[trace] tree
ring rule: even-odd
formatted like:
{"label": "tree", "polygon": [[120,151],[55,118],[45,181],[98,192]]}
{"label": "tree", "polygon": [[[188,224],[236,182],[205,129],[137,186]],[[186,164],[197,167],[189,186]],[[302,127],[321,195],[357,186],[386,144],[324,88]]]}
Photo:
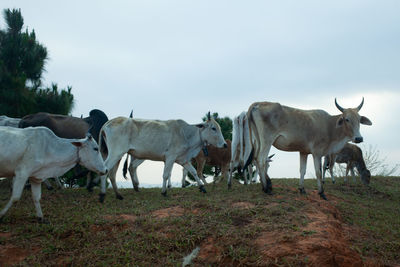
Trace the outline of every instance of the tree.
{"label": "tree", "polygon": [[36,35],[34,30],[30,31],[27,29],[23,32],[24,21],[20,9],[5,9],[3,13],[7,26],[6,30],[0,29],[0,114],[12,117],[21,117],[25,115],[41,111],[46,111],[52,113],[69,114],[73,106],[73,97],[70,86],[67,90],[58,91],[57,84],[52,84],[52,88],[41,88],[42,82],[42,77],[48,57],[47,49],[36,40]]}

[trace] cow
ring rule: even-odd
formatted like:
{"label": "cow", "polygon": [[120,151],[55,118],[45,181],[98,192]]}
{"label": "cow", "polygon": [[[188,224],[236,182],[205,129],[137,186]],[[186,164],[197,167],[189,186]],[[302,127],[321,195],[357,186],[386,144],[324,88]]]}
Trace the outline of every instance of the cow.
{"label": "cow", "polygon": [[[227,139],[225,140],[227,147],[222,148],[218,148],[214,146],[210,145],[207,148],[208,152],[206,156],[202,149],[194,159],[196,163],[197,168],[197,174],[200,179],[206,184],[206,182],[203,176],[203,171],[205,164],[212,166],[221,170],[222,179],[228,180],[229,174],[229,169],[231,158],[231,140]],[[184,168],[183,170],[182,183],[182,187],[184,187],[186,183],[186,178],[188,170]],[[214,184],[216,181],[214,176],[214,178]]]}
{"label": "cow", "polygon": [[66,139],[57,137],[51,130],[45,127],[31,127],[23,129],[7,127],[0,127],[0,177],[14,177],[13,182],[12,194],[10,200],[0,212],[0,218],[2,218],[12,205],[16,201],[20,199],[24,185],[30,178],[31,186],[32,196],[39,222],[43,222],[43,215],[40,204],[41,192],[41,183],[48,178],[62,175],[77,164],[81,165],[100,174],[105,174],[107,171],[102,158],[97,144],[90,135],[83,139]]}
{"label": "cow", "polygon": [[[122,199],[115,182],[115,175],[121,158],[126,152],[135,160],[145,160],[164,161],[163,182],[162,195],[167,196],[166,183],[171,174],[172,168],[174,163],[178,163],[188,170],[195,178],[201,192],[206,192],[203,184],[198,177],[194,168],[190,163],[191,159],[197,155],[201,149],[210,144],[220,147],[228,147],[222,135],[220,126],[208,113],[208,117],[207,121],[196,125],[191,125],[182,120],[167,120],[169,121],[135,119],[123,117],[117,117],[107,122],[102,128],[100,134],[100,145],[102,153],[106,156],[105,164],[110,171],[108,174],[117,198]],[[101,185],[100,202],[104,201],[106,189],[106,180],[107,176],[101,176]],[[105,144],[103,147],[103,140]]]}
{"label": "cow", "polygon": [[[0,126],[6,126],[11,127],[18,128],[19,123],[21,119],[19,118],[13,118],[3,115],[1,115],[0,118]],[[51,184],[48,180],[45,180],[44,183],[46,186],[48,190],[52,190],[53,188]],[[56,178],[56,181],[59,187],[61,187],[62,186],[58,178]]]}
{"label": "cow", "polygon": [[[246,112],[243,112],[233,119],[232,145],[231,148],[231,160],[229,169],[228,188],[231,188],[232,175],[235,169],[237,169],[239,173],[243,173],[241,169],[245,164],[244,159],[244,154],[245,150],[244,145],[250,143],[249,137],[249,133],[248,120]],[[252,178],[253,174],[253,168],[252,164],[249,164],[246,169],[243,169],[244,184],[247,185]],[[272,161],[273,154],[267,158],[267,163]],[[255,178],[256,180],[258,171],[256,168]],[[246,137],[249,140],[245,140]]]}
{"label": "cow", "polygon": [[18,126],[20,119],[18,118],[13,118],[3,115],[1,115],[0,118],[0,126],[19,127]]}
{"label": "cow", "polygon": [[[40,126],[44,126],[52,130],[58,137],[72,139],[77,139],[84,138],[87,132],[88,132],[92,135],[96,142],[98,142],[99,134],[101,128],[108,119],[106,115],[102,110],[94,109],[89,112],[89,117],[81,118],[57,114],[53,114],[44,112],[41,112],[24,116],[19,123],[19,128],[33,127]],[[80,177],[88,174],[88,185],[87,187],[90,192],[92,180],[88,171],[82,171],[79,166],[73,170],[81,175],[78,176]],[[56,177],[56,181],[59,187],[61,184]]]}
{"label": "cow", "polygon": [[363,158],[362,150],[358,146],[348,143],[336,154],[332,154],[325,156],[323,167],[323,172],[322,179],[323,183],[325,179],[325,173],[328,168],[330,171],[332,182],[335,183],[335,179],[333,173],[333,168],[335,163],[346,163],[346,173],[345,180],[346,182],[349,171],[351,172],[354,182],[356,182],[355,177],[354,170],[352,169],[356,168],[360,176],[362,182],[367,185],[370,181],[371,175],[370,171],[366,167],[365,162]]}
{"label": "cow", "polygon": [[322,110],[302,110],[282,105],[278,103],[266,102],[257,102],[252,104],[249,108],[247,114],[249,122],[250,144],[245,146],[245,157],[246,160],[245,169],[254,159],[260,175],[260,179],[262,183],[263,191],[268,194],[272,194],[272,186],[271,181],[267,175],[268,167],[266,161],[269,152],[272,145],[280,150],[287,151],[298,151],[300,154],[300,173],[299,190],[301,194],[305,194],[304,183],[304,177],[306,170],[307,154],[312,154],[313,158],[318,187],[318,192],[321,198],[327,200],[321,181],[322,169],[321,158],[326,155],[339,152],[347,142],[351,141],[357,143],[363,142],[363,138],[360,133],[360,124],[372,125],[371,121],[366,117],[358,115],[364,103],[364,98],[359,106],[355,108],[342,108],[337,102],[335,97],[335,105],[341,112],[341,114],[333,116]]}

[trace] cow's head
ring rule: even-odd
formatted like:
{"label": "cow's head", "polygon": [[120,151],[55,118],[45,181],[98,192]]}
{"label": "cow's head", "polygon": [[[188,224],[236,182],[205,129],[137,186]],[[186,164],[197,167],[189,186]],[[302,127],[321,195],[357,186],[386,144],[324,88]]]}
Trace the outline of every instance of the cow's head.
{"label": "cow's head", "polygon": [[364,169],[360,174],[362,182],[366,185],[368,185],[370,182],[371,174],[369,170],[368,169]]}
{"label": "cow's head", "polygon": [[90,134],[88,133],[85,139],[81,139],[77,141],[71,143],[78,148],[77,157],[78,155],[78,163],[90,170],[103,175],[108,172],[107,171],[106,167],[100,153],[99,152],[99,148],[96,142]]}
{"label": "cow's head", "polygon": [[360,124],[371,125],[373,124],[367,117],[361,116],[358,113],[362,107],[364,102],[364,97],[361,103],[358,107],[354,108],[350,108],[346,109],[341,107],[337,102],[335,97],[335,105],[342,113],[336,123],[336,126],[343,128],[344,134],[350,138],[352,142],[357,143],[363,142],[363,138],[360,133]]}
{"label": "cow's head", "polygon": [[210,115],[210,112],[208,112],[207,117],[207,121],[196,126],[200,128],[200,135],[201,139],[205,145],[211,144],[219,148],[223,148],[221,147],[227,148],[227,145],[222,134],[220,126]]}

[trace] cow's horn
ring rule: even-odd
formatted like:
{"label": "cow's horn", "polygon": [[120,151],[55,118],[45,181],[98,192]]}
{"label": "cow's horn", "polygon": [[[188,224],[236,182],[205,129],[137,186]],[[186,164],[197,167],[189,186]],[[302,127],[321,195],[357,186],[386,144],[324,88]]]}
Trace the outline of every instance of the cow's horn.
{"label": "cow's horn", "polygon": [[344,112],[344,110],[337,102],[336,97],[335,99],[335,104],[338,109],[342,112]]}
{"label": "cow's horn", "polygon": [[210,120],[211,119],[210,110],[207,114],[207,119]]}
{"label": "cow's horn", "polygon": [[359,112],[362,107],[364,103],[364,98],[363,96],[361,104],[357,107],[357,109]]}

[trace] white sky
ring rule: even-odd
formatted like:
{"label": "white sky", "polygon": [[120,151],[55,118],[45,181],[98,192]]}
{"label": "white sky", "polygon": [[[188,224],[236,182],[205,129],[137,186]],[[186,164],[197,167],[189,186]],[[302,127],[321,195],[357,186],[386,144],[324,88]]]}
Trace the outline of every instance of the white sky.
{"label": "white sky", "polygon": [[[356,107],[365,96],[365,103],[360,113],[372,120],[373,126],[361,126],[366,146],[375,145],[391,165],[400,163],[400,147],[397,139],[400,126],[395,114],[400,114],[400,15],[400,1],[337,0],[333,1],[152,1],[82,1],[2,0],[1,8],[21,8],[26,27],[35,30],[38,40],[47,47],[50,58],[46,66],[45,83],[55,82],[62,88],[70,85],[76,100],[73,116],[87,115],[92,108],[100,108],[111,118],[122,115],[127,117],[133,108],[135,117],[150,119],[183,119],[190,123],[198,123],[207,111],[217,112],[222,116],[236,116],[256,101],[274,101],[294,107],[323,109],[332,114],[339,114],[334,105],[335,96],[343,107]],[[299,153],[274,151],[275,156],[269,172],[271,177],[299,177]],[[147,163],[138,168],[140,183],[162,183],[162,164]],[[181,181],[181,169],[175,166],[172,176],[174,181]],[[315,177],[310,156],[306,177]],[[5,27],[3,17],[0,26]]]}

